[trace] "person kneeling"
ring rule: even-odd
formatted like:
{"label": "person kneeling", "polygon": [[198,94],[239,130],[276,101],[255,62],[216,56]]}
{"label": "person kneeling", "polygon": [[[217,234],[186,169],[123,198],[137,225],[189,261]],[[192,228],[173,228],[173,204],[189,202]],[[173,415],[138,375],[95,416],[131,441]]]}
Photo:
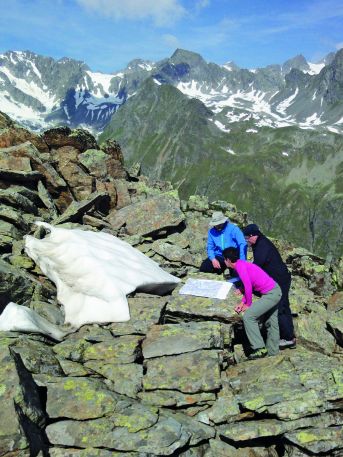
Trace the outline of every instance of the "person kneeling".
{"label": "person kneeling", "polygon": [[[239,313],[243,312],[243,320],[244,328],[252,350],[249,359],[255,359],[264,357],[267,355],[276,355],[279,351],[278,303],[282,294],[280,287],[273,279],[258,266],[245,260],[240,260],[238,248],[228,248],[223,250],[223,255],[226,266],[235,270],[244,286],[244,294],[241,303],[235,307],[235,311]],[[267,336],[266,347],[259,328],[259,321],[262,317],[267,331]],[[252,304],[252,295],[253,291],[262,297]]]}

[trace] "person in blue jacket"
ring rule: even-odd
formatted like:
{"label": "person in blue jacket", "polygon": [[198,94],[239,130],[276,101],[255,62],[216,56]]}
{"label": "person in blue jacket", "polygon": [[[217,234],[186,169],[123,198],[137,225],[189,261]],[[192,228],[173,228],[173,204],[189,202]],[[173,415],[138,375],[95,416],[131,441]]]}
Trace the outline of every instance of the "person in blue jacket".
{"label": "person in blue jacket", "polygon": [[247,250],[247,244],[243,234],[239,227],[231,223],[225,215],[222,212],[218,211],[213,213],[212,217],[209,224],[210,228],[208,232],[207,248],[208,258],[201,263],[200,270],[201,272],[222,274],[225,270],[227,268],[224,261],[223,250],[230,247],[238,248],[241,261],[242,260],[246,260]]}

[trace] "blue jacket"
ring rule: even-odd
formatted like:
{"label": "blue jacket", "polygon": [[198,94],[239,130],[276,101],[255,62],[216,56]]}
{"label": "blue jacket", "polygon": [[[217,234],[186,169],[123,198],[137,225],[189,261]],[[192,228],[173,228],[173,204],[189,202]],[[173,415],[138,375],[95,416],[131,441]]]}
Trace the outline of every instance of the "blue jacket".
{"label": "blue jacket", "polygon": [[247,248],[247,244],[243,234],[239,227],[232,223],[226,222],[222,230],[220,231],[213,227],[208,231],[207,251],[209,259],[212,260],[217,256],[222,257],[222,253],[225,248],[231,247],[235,247],[239,249],[240,253],[240,260],[246,260]]}

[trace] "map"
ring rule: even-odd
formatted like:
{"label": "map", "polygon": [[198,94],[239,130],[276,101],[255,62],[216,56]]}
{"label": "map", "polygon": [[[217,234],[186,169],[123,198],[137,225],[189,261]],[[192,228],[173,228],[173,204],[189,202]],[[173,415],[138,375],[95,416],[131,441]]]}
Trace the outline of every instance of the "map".
{"label": "map", "polygon": [[232,283],[228,282],[211,280],[197,279],[193,279],[189,278],[182,288],[180,289],[179,294],[184,295],[190,295],[221,299],[225,299],[233,285]]}

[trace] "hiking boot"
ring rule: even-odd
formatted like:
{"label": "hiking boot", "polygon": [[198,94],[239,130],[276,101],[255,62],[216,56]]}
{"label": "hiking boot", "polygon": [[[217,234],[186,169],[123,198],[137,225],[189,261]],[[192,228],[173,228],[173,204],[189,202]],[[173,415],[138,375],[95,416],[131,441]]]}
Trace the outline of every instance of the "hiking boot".
{"label": "hiking boot", "polygon": [[279,345],[280,350],[287,349],[291,349],[296,348],[296,340],[294,337],[292,340],[288,340],[282,339],[280,340]]}
{"label": "hiking boot", "polygon": [[249,360],[253,360],[266,357],[268,354],[267,349],[265,348],[261,348],[254,351],[250,354],[248,358]]}

